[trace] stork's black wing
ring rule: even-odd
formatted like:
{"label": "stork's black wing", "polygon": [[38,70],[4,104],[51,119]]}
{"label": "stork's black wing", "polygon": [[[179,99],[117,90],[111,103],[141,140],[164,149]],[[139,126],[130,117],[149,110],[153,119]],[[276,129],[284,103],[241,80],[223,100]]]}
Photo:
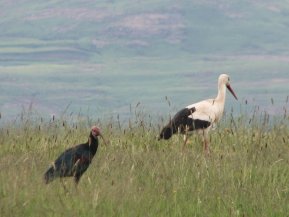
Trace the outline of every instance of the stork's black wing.
{"label": "stork's black wing", "polygon": [[188,117],[191,115],[194,111],[195,113],[195,109],[194,107],[192,108],[185,108],[176,113],[174,117],[172,119],[162,130],[160,134],[160,139],[169,139],[172,135],[178,131],[178,129],[182,132],[185,130],[186,126],[190,125],[191,123],[191,118]]}

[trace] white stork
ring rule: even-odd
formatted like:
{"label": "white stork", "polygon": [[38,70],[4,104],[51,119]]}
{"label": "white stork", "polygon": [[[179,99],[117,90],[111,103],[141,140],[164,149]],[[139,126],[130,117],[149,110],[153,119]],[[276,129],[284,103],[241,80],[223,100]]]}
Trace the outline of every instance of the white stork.
{"label": "white stork", "polygon": [[235,98],[237,101],[237,97],[229,83],[230,79],[227,74],[221,74],[218,79],[218,96],[214,99],[209,99],[205,100],[189,105],[185,108],[176,113],[172,120],[163,128],[160,134],[159,139],[163,139],[167,140],[175,133],[179,132],[185,135],[185,145],[187,141],[187,132],[195,130],[203,135],[204,151],[209,154],[209,138],[208,134],[213,125],[215,125],[221,118],[223,114],[225,102],[226,92],[226,86]]}

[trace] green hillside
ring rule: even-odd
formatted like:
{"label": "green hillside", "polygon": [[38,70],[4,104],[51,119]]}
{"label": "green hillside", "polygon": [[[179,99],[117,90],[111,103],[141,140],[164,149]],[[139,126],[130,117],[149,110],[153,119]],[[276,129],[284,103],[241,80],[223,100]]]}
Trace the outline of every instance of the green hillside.
{"label": "green hillside", "polygon": [[74,59],[97,61],[100,55],[113,53],[119,55],[144,55],[148,56],[169,54],[166,52],[187,52],[191,54],[238,54],[242,53],[267,54],[288,54],[287,49],[284,45],[288,44],[289,36],[288,28],[289,6],[282,1],[261,1],[219,1],[215,4],[215,1],[178,1],[123,1],[119,3],[115,1],[70,1],[66,4],[61,1],[50,1],[46,3],[39,3],[39,1],[16,1],[12,3],[4,1],[0,6],[6,9],[2,11],[1,32],[1,53],[3,58],[10,57],[14,54],[16,60],[21,59],[21,54],[28,59],[36,56],[43,61],[43,56],[48,56],[47,60],[57,60],[57,57],[61,57],[62,61]]}

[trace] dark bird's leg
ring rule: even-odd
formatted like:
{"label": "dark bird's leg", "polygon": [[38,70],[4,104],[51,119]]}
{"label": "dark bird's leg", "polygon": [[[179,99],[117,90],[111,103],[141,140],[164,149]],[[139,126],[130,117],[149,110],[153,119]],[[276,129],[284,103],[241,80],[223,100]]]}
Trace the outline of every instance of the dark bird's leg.
{"label": "dark bird's leg", "polygon": [[74,179],[76,188],[80,180],[81,175],[77,174],[74,176]]}
{"label": "dark bird's leg", "polygon": [[74,175],[74,177],[76,173],[80,162],[80,159],[78,159],[73,166],[72,169]]}
{"label": "dark bird's leg", "polygon": [[74,181],[75,189],[76,193],[79,193],[78,188],[78,184],[80,180],[81,175],[75,175],[74,177]]}
{"label": "dark bird's leg", "polygon": [[66,187],[64,182],[62,178],[60,178],[60,180],[64,189],[64,190],[66,194],[69,193],[68,189]]}
{"label": "dark bird's leg", "polygon": [[81,176],[78,172],[80,161],[80,159],[78,159],[74,165],[72,171],[73,171],[73,175],[76,187],[77,187],[78,184]]}

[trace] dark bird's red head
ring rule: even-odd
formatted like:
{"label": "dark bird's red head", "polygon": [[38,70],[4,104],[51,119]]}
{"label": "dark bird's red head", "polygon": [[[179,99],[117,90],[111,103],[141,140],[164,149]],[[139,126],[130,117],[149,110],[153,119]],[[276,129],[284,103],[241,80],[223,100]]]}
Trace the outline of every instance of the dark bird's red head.
{"label": "dark bird's red head", "polygon": [[92,126],[91,131],[91,133],[94,138],[96,138],[96,137],[101,135],[101,131],[100,128],[99,128],[96,126]]}
{"label": "dark bird's red head", "polygon": [[100,128],[96,126],[92,126],[91,129],[91,134],[95,139],[99,136],[102,138],[106,146],[107,144],[107,143],[102,134]]}

